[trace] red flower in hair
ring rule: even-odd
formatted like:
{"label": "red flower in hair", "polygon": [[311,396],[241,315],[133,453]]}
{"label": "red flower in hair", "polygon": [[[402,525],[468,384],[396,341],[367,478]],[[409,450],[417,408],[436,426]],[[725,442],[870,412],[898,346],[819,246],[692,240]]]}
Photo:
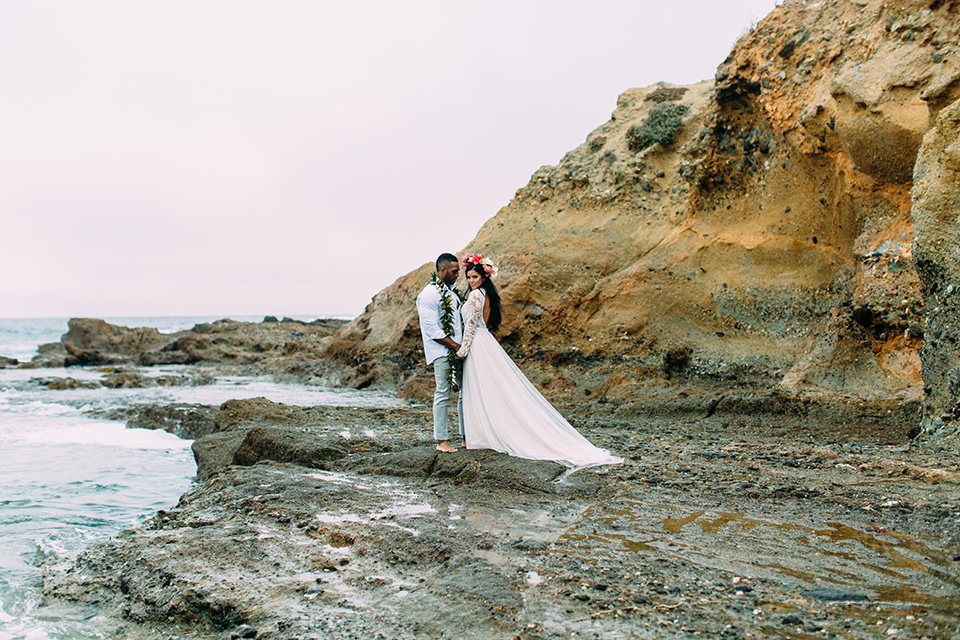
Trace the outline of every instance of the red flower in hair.
{"label": "red flower in hair", "polygon": [[487,277],[494,277],[497,273],[497,268],[489,259],[485,259],[481,254],[466,253],[461,260],[461,267],[466,268],[472,265],[480,265],[482,266]]}

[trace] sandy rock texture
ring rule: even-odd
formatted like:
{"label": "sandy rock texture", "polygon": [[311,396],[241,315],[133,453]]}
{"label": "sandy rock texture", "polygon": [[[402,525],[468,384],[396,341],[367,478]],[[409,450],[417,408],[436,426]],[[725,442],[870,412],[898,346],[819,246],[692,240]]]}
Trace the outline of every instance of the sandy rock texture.
{"label": "sandy rock texture", "polygon": [[[923,135],[960,90],[960,22],[953,2],[836,1],[783,3],[737,43],[712,81],[682,88],[664,84],[622,93],[611,118],[554,166],[543,166],[503,209],[487,222],[465,250],[491,255],[499,264],[506,319],[499,339],[527,368],[542,369],[542,387],[553,400],[602,393],[614,401],[638,399],[679,379],[719,381],[801,397],[840,401],[919,400],[925,304],[912,254],[914,228],[910,212],[913,169]],[[409,397],[423,398],[427,375],[420,363],[414,298],[433,270],[429,262],[376,295],[364,313],[338,333],[326,353],[351,367],[342,384],[397,383]]]}
{"label": "sandy rock texture", "polygon": [[926,397],[924,404],[923,429],[929,433],[953,432],[956,427],[952,424],[960,418],[960,100],[941,111],[935,125],[925,136],[914,174],[912,217],[916,228],[913,251],[914,262],[922,282],[926,315],[926,328],[921,356]]}
{"label": "sandy rock texture", "polygon": [[[233,448],[234,462],[209,471],[177,505],[70,560],[49,558],[44,569],[45,595],[81,603],[92,629],[131,639],[208,638],[318,639],[366,638],[510,638],[536,640],[582,637],[676,638],[709,637],[953,638],[960,632],[960,470],[955,447],[880,445],[826,438],[785,446],[774,424],[746,424],[733,430],[719,420],[640,419],[630,426],[579,425],[588,438],[626,458],[624,464],[569,473],[557,463],[523,460],[484,450],[438,454],[429,439],[431,417],[428,411],[287,406],[258,399],[225,404],[214,419],[226,430],[239,429],[252,456]],[[196,441],[216,444],[216,433]]]}

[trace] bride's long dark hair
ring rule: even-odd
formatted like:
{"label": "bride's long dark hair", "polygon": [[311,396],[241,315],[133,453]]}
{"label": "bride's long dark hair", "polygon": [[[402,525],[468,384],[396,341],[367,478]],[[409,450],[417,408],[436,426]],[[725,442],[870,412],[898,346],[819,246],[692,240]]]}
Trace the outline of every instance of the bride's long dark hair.
{"label": "bride's long dark hair", "polygon": [[485,324],[490,332],[496,332],[501,323],[501,300],[498,292],[493,282],[486,274],[482,264],[470,264],[465,268],[465,272],[474,271],[481,277],[481,283],[480,287],[486,292],[486,295],[490,302],[490,314],[489,319]]}

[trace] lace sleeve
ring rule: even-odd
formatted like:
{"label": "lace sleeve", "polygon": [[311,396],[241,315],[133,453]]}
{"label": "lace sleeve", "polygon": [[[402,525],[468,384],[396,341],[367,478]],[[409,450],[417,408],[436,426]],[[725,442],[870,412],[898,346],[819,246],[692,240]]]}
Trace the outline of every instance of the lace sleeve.
{"label": "lace sleeve", "polygon": [[482,290],[476,289],[470,293],[469,297],[462,307],[461,312],[464,322],[464,329],[461,347],[457,352],[457,356],[464,359],[469,353],[470,347],[475,336],[478,323],[482,317],[485,295]]}

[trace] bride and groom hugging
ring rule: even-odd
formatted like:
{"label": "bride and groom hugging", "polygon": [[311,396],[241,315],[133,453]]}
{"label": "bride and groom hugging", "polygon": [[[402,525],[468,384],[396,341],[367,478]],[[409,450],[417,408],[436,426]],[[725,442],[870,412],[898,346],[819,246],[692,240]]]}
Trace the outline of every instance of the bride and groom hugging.
{"label": "bride and groom hugging", "polygon": [[[501,320],[500,297],[493,281],[497,268],[481,255],[468,253],[460,261],[453,254],[445,253],[436,258],[436,273],[416,299],[426,362],[433,365],[436,385],[433,404],[434,430],[438,452],[451,453],[458,451],[450,442],[448,408],[454,386],[459,387],[457,410],[459,430],[467,449],[491,449],[521,458],[556,461],[571,467],[579,467],[619,463],[623,460],[591,444],[564,419],[528,380],[493,336]],[[469,290],[465,297],[455,286],[462,267]]]}

